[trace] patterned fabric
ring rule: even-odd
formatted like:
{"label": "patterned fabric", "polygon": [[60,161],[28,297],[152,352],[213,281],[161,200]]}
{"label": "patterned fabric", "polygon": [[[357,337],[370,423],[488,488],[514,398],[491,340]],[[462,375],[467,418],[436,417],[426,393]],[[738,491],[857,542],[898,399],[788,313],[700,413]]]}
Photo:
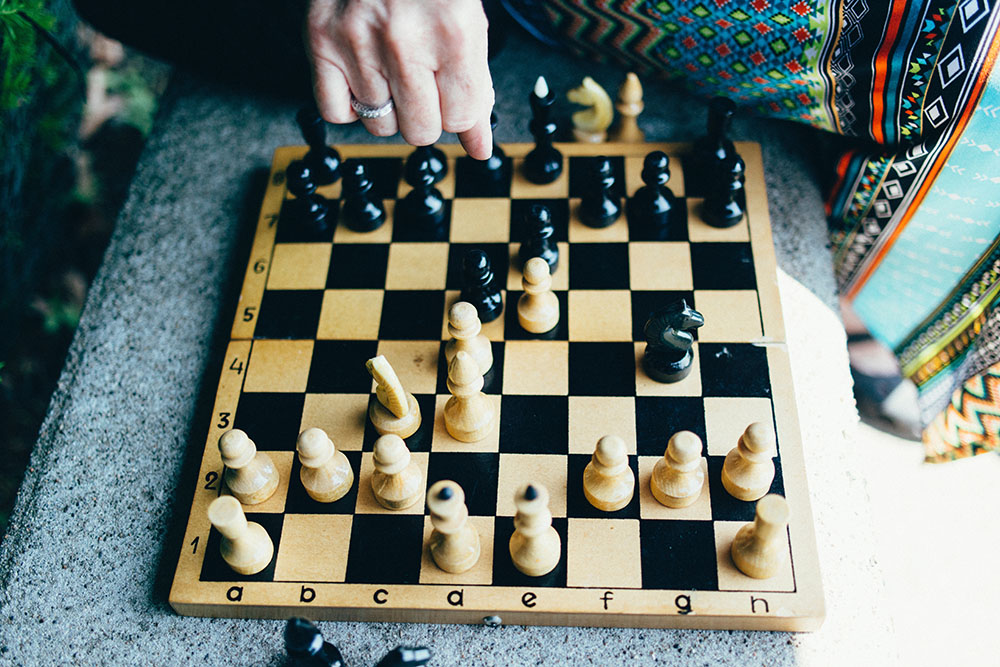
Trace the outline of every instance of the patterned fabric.
{"label": "patterned fabric", "polygon": [[637,70],[682,80],[688,88],[704,96],[724,95],[759,113],[802,122],[844,135],[870,139],[884,148],[846,153],[836,165],[838,180],[827,202],[839,287],[872,333],[897,352],[903,371],[919,388],[928,460],[944,460],[998,448],[1000,394],[993,391],[1000,354],[1000,311],[994,308],[1000,289],[1000,146],[996,117],[1000,109],[1000,75],[992,75],[999,42],[1000,0],[748,0],[548,0],[541,2],[518,1],[545,8],[552,29],[577,51],[612,60]]}

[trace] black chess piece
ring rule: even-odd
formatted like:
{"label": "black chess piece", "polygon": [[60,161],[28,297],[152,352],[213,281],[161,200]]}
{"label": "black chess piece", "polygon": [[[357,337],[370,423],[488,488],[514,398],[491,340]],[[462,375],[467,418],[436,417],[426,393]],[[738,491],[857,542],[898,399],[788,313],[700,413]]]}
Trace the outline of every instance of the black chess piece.
{"label": "black chess piece", "polygon": [[433,656],[432,652],[427,647],[414,647],[398,646],[383,657],[375,667],[421,667],[427,664]]}
{"label": "black chess piece", "polygon": [[418,163],[422,161],[426,161],[430,172],[433,178],[432,185],[438,183],[447,175],[448,167],[446,157],[442,150],[432,145],[416,147],[414,151],[408,156],[405,167],[407,173],[412,169],[416,169],[416,164],[411,166],[411,163]]}
{"label": "black chess piece", "polygon": [[293,204],[295,218],[309,231],[316,234],[323,234],[329,230],[333,221],[330,204],[326,198],[316,193],[316,185],[312,171],[305,161],[294,161],[286,168],[286,178],[288,190],[296,197]]}
{"label": "black chess piece", "polygon": [[342,215],[344,221],[350,229],[359,232],[370,232],[380,227],[386,219],[386,214],[383,203],[377,199],[373,199],[371,195],[373,184],[367,175],[367,171],[363,163],[358,160],[347,160],[344,165],[344,175],[342,187]]}
{"label": "black chess piece", "polygon": [[685,300],[681,299],[651,313],[644,328],[644,334],[647,343],[643,360],[643,366],[648,376],[659,382],[672,383],[682,380],[691,372],[693,357],[692,347],[694,339],[692,332],[704,324],[704,318],[700,313],[687,305]]}
{"label": "black chess piece", "polygon": [[309,106],[301,108],[296,116],[303,138],[310,148],[304,159],[311,169],[314,182],[320,186],[332,184],[340,178],[341,159],[339,153],[326,143],[326,123],[314,106]]}
{"label": "black chess piece", "polygon": [[734,226],[742,220],[744,215],[744,203],[745,199],[743,191],[745,178],[745,165],[742,159],[737,155],[733,155],[720,168],[709,184],[709,188],[702,209],[702,217],[709,225],[719,228],[726,228]]}
{"label": "black chess piece", "polygon": [[[418,159],[408,159],[405,166],[405,179],[413,188],[403,199],[400,203],[400,214],[397,218],[424,228],[430,231],[440,226],[443,222],[446,214],[445,201],[442,195],[434,186],[431,157],[425,153]],[[415,150],[411,157],[418,155]]]}
{"label": "black chess piece", "polygon": [[610,160],[604,156],[598,156],[593,164],[593,180],[591,188],[581,201],[579,212],[580,220],[588,226],[596,228],[604,228],[614,223],[621,216],[621,206],[619,198],[612,193],[616,182]]}
{"label": "black chess piece", "polygon": [[294,617],[288,620],[284,633],[286,651],[295,664],[307,667],[347,667],[338,648],[329,642],[325,642],[318,628],[306,619]]}
{"label": "black chess piece", "polygon": [[668,226],[671,212],[675,204],[675,197],[667,185],[670,178],[670,165],[669,158],[663,151],[653,151],[645,157],[641,176],[644,186],[640,187],[627,203],[628,218],[631,222],[651,228],[664,228]]}
{"label": "black chess piece", "polygon": [[692,147],[693,177],[687,188],[690,195],[692,189],[692,185],[696,186],[699,194],[703,193],[708,181],[714,177],[718,167],[737,154],[733,143],[728,136],[737,105],[731,100],[722,96],[712,98],[709,103],[707,123],[707,133],[696,141]]}
{"label": "black chess piece", "polygon": [[489,258],[485,252],[479,249],[472,249],[467,252],[463,259],[463,288],[459,299],[473,304],[476,308],[482,323],[490,322],[498,317],[504,308],[501,294],[495,283],[495,275],[492,270]]}
{"label": "black chess piece", "polygon": [[506,169],[506,157],[504,152],[496,140],[495,133],[498,123],[497,113],[491,112],[490,123],[493,136],[492,154],[488,159],[481,161],[475,161],[478,175],[484,182],[489,183],[501,181],[504,178]]}
{"label": "black chess piece", "polygon": [[[537,184],[546,184],[555,181],[563,171],[562,154],[553,145],[553,140],[558,128],[555,122],[551,121],[551,108],[555,101],[555,95],[545,84],[544,79],[540,77],[535,89],[529,96],[529,101],[532,112],[532,119],[529,123],[529,129],[535,140],[535,146],[526,156],[524,162],[524,172],[528,180]],[[536,95],[540,87],[544,88],[545,96]]]}
{"label": "black chess piece", "polygon": [[534,257],[540,257],[546,261],[550,268],[550,273],[554,273],[558,265],[559,253],[557,244],[553,238],[554,230],[551,213],[547,206],[540,204],[533,204],[525,216],[524,221],[525,234],[519,249],[519,260],[522,266],[530,259]]}

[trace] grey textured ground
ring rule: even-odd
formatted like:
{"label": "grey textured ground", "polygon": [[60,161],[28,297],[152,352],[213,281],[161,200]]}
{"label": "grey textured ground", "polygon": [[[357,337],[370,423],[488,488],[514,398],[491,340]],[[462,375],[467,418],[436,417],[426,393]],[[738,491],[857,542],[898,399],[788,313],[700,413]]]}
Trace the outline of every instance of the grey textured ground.
{"label": "grey textured ground", "polygon": [[[271,621],[181,618],[166,603],[172,558],[179,546],[167,539],[169,529],[183,519],[189,496],[182,468],[189,443],[203,436],[191,430],[226,280],[242,261],[234,252],[238,219],[248,205],[255,211],[261,194],[249,176],[268,163],[275,146],[299,142],[291,108],[248,99],[182,78],[174,82],[88,302],[32,459],[0,555],[0,662],[40,664],[182,664],[186,663],[279,664],[282,623]],[[874,560],[867,491],[851,470],[859,456],[843,333],[832,307],[835,301],[819,191],[812,170],[814,148],[808,132],[779,123],[740,121],[736,135],[763,143],[782,290],[828,605],[825,627],[813,634],[504,627],[499,629],[408,624],[324,623],[323,631],[342,648],[351,665],[372,665],[384,651],[399,643],[427,643],[438,653],[434,664],[608,664],[632,662],[764,664],[886,662],[895,659],[891,625],[884,612],[882,577]],[[526,140],[525,94],[540,71],[561,91],[588,74],[613,87],[621,75],[608,68],[586,66],[517,39],[494,63],[503,141]],[[650,139],[689,140],[701,132],[705,107],[685,96],[648,84],[643,124]],[[337,132],[336,142],[370,141],[355,128]]]}

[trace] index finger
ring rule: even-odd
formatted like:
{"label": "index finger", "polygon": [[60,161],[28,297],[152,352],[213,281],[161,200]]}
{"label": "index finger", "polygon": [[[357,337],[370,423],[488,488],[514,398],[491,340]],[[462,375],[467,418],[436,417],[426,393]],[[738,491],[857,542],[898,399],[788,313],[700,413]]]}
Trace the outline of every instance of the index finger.
{"label": "index finger", "polygon": [[485,160],[491,157],[493,150],[493,138],[489,118],[487,118],[476,123],[471,129],[458,133],[458,137],[463,147],[469,155],[471,157],[478,160]]}

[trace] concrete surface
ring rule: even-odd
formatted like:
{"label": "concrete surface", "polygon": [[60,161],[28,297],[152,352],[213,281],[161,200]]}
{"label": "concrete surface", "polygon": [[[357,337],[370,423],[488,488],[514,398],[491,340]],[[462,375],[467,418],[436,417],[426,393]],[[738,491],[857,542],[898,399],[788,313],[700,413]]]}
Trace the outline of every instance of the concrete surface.
{"label": "concrete surface", "polygon": [[[0,662],[39,664],[182,664],[186,663],[281,664],[281,622],[185,618],[174,614],[165,601],[177,544],[167,536],[185,517],[190,480],[182,469],[189,442],[203,437],[191,429],[227,279],[242,260],[234,251],[238,221],[248,205],[255,215],[261,191],[250,175],[268,164],[275,146],[300,142],[291,107],[246,98],[180,77],[172,86],[96,280],[28,469],[0,556]],[[433,664],[610,664],[631,662],[765,664],[887,663],[897,658],[875,551],[867,489],[855,469],[863,450],[858,440],[842,329],[837,318],[820,195],[812,173],[813,147],[806,131],[777,122],[739,121],[735,136],[762,141],[788,333],[829,614],[823,629],[813,634],[510,627],[498,628],[394,624],[323,623],[324,634],[342,648],[350,665],[371,665],[388,649],[402,642],[430,645],[438,655]],[[622,76],[610,68],[578,63],[516,38],[493,64],[501,117],[501,140],[526,140],[526,96],[537,72],[546,74],[557,91],[566,89],[588,73],[613,88]],[[647,85],[647,111],[641,119],[650,139],[690,140],[702,132],[705,106],[662,86]],[[332,133],[333,142],[370,141],[357,127]]]}

